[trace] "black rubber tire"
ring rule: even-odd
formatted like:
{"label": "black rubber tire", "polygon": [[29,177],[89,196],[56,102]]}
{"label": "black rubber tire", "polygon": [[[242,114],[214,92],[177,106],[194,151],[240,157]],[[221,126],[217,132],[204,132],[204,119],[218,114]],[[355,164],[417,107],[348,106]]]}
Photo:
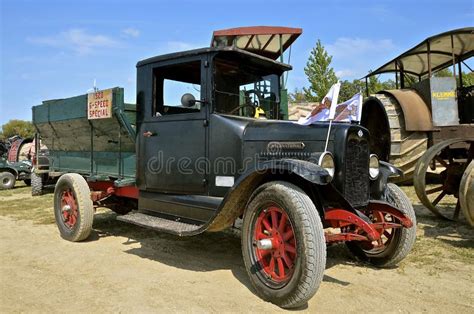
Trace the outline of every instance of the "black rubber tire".
{"label": "black rubber tire", "polygon": [[34,196],[39,196],[43,194],[43,177],[44,176],[36,174],[34,171],[31,174],[31,195]]}
{"label": "black rubber tire", "polygon": [[[74,173],[70,173],[62,175],[55,186],[54,197],[54,211],[56,223],[60,232],[61,237],[69,241],[76,242],[86,239],[91,233],[94,214],[94,210],[92,201],[90,197],[90,189],[85,179],[81,175]],[[71,190],[76,202],[78,213],[77,221],[73,228],[68,228],[63,221],[61,203],[62,192],[67,189],[71,189]]]}
{"label": "black rubber tire", "polygon": [[0,190],[4,189],[4,190],[8,189],[12,189],[15,185],[16,181],[16,179],[15,175],[10,172],[1,172],[0,175]]}
{"label": "black rubber tire", "polygon": [[[242,245],[243,259],[251,282],[257,293],[261,298],[284,308],[293,308],[302,306],[316,293],[323,278],[326,262],[326,245],[323,228],[319,214],[313,202],[300,188],[288,182],[274,181],[263,185],[253,194],[255,195],[248,205],[244,214],[242,230]],[[263,275],[253,252],[253,223],[257,215],[262,211],[262,207],[271,202],[278,204],[285,211],[289,218],[295,234],[297,255],[293,273],[287,284],[280,288],[271,288],[261,279]]]}
{"label": "black rubber tire", "polygon": [[373,254],[362,249],[357,241],[346,243],[350,251],[358,258],[363,261],[368,262],[378,267],[389,268],[395,266],[406,257],[411,250],[416,240],[416,218],[414,210],[410,200],[404,192],[396,185],[392,183],[387,183],[387,201],[399,209],[410,218],[413,223],[412,228],[404,228],[396,229],[394,237],[386,249]]}

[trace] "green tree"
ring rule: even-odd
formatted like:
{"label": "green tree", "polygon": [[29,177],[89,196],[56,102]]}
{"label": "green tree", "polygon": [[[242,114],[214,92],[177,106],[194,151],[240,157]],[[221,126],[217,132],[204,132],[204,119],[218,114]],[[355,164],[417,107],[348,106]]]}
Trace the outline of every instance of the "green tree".
{"label": "green tree", "polygon": [[306,102],[306,98],[305,94],[302,89],[295,88],[293,93],[289,93],[288,98],[289,96],[289,102],[292,103],[299,103]]}
{"label": "green tree", "polygon": [[474,84],[474,72],[470,72],[466,74],[465,72],[462,72],[462,76],[463,84],[464,87],[469,86],[473,86]]}
{"label": "green tree", "polygon": [[24,138],[31,137],[33,137],[35,133],[35,129],[33,125],[30,121],[18,120],[11,120],[6,123],[2,125],[2,129],[0,132],[0,138],[6,139],[15,135],[18,135]]}
{"label": "green tree", "polygon": [[349,99],[355,94],[360,92],[364,93],[365,89],[365,83],[359,80],[353,80],[351,83],[349,80],[345,80],[341,82],[341,86],[339,95],[338,102],[341,103]]}
{"label": "green tree", "polygon": [[322,99],[329,90],[331,86],[337,82],[337,78],[333,69],[330,65],[333,58],[327,52],[319,39],[316,44],[316,45],[312,50],[304,70],[310,83],[309,88],[303,88],[304,93],[308,101],[321,101]]}

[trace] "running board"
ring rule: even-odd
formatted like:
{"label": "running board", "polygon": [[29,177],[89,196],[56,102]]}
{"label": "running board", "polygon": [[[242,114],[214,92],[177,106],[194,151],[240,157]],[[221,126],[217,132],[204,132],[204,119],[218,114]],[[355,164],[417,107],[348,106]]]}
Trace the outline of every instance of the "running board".
{"label": "running board", "polygon": [[181,236],[188,236],[197,234],[201,232],[202,225],[197,225],[174,220],[167,219],[146,214],[138,212],[132,212],[126,215],[117,216],[117,220],[133,224],[155,230],[169,233]]}

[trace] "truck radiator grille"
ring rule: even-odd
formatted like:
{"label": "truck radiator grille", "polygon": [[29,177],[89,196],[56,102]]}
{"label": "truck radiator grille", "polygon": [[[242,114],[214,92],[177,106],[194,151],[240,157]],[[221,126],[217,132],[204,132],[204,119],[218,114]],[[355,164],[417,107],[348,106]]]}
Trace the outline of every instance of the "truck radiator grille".
{"label": "truck radiator grille", "polygon": [[359,207],[367,205],[369,200],[370,187],[369,178],[369,147],[367,139],[363,138],[358,138],[357,134],[351,134],[348,138],[346,149],[344,168],[345,172],[344,193],[345,198],[355,207]]}

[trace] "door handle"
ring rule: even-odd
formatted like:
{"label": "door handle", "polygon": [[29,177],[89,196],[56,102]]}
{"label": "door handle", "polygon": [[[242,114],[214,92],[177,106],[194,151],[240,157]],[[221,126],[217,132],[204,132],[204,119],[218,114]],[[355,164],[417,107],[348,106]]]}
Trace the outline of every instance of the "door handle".
{"label": "door handle", "polygon": [[155,136],[158,134],[150,131],[147,131],[143,133],[144,138],[145,137],[150,137]]}

